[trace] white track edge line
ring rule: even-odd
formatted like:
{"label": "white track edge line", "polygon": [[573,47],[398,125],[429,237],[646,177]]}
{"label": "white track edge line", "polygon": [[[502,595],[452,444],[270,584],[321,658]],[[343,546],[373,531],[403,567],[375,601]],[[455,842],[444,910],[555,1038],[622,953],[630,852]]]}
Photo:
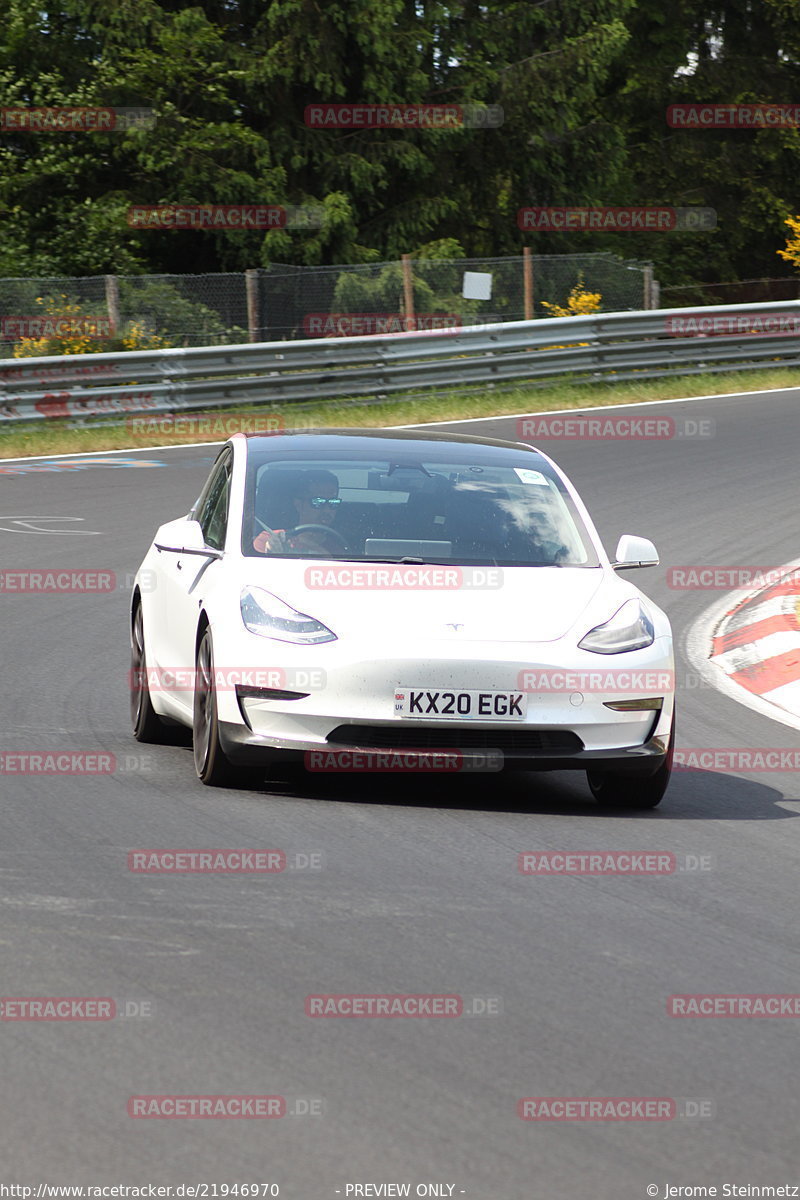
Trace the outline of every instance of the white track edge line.
{"label": "white track edge line", "polygon": [[571,413],[608,411],[620,408],[632,408],[693,402],[699,400],[732,399],[738,397],[769,395],[777,392],[800,391],[800,386],[780,388],[764,389],[759,390],[685,397],[594,406],[522,413],[496,414],[492,416],[465,418],[448,421],[435,421],[412,425],[386,426],[392,429],[405,429],[422,428],[435,425],[445,425],[508,419],[515,417],[523,418],[527,417],[557,415]]}
{"label": "white track edge line", "polygon": [[[625,403],[556,410],[541,410],[533,412],[496,414],[489,416],[380,427],[391,430],[400,430],[452,425],[538,416],[545,416],[587,412],[606,411],[622,408],[633,408],[708,400],[767,395],[780,392],[800,391],[800,386],[717,394]],[[178,445],[143,447],[139,446],[115,449],[30,456],[21,456],[13,458],[0,458],[0,463],[6,463],[88,457],[182,449],[201,448],[223,444],[224,440],[202,443],[182,443]]]}

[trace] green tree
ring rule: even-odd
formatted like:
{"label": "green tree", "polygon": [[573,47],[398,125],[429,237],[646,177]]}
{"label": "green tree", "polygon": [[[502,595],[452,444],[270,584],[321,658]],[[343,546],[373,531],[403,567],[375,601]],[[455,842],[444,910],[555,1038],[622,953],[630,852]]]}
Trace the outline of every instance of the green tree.
{"label": "green tree", "polygon": [[[783,219],[796,209],[796,181],[800,164],[800,143],[796,129],[734,130],[684,130],[668,127],[666,116],[669,104],[792,102],[800,94],[798,0],[717,0],[678,0],[667,8],[658,0],[639,0],[628,21],[631,37],[628,60],[617,64],[609,79],[607,110],[615,124],[627,131],[629,160],[621,202],[709,206],[717,212],[718,229],[710,233],[637,234],[635,256],[653,260],[662,284],[776,275],[775,250],[783,243]],[[596,236],[592,248],[620,249],[621,236]]]}
{"label": "green tree", "polygon": [[[331,0],[322,6],[286,0],[75,0],[5,0],[10,14],[0,33],[0,105],[90,104],[153,107],[160,118],[154,129],[92,135],[6,133],[0,144],[1,271],[11,273],[172,272],[230,270],[277,261],[311,264],[391,259],[443,239],[458,239],[469,255],[519,251],[516,208],[538,200],[591,199],[608,193],[624,166],[624,136],[605,118],[598,103],[612,66],[623,55],[628,35],[623,21],[635,0],[562,0],[557,6],[520,0],[463,0],[449,5],[438,0]],[[124,221],[129,203],[181,202],[318,204],[325,215],[321,227],[307,231],[231,232],[133,230]],[[308,103],[346,101],[503,105],[506,115],[501,128],[319,130],[307,128],[302,117]]]}

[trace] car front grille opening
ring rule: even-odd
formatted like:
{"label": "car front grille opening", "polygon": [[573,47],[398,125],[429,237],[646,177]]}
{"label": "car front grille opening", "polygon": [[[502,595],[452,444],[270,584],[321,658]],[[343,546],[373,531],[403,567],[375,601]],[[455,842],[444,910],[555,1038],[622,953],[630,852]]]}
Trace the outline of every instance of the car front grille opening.
{"label": "car front grille opening", "polygon": [[424,750],[475,749],[549,755],[573,754],[584,750],[584,744],[578,735],[569,730],[475,728],[462,726],[402,726],[342,725],[333,730],[327,737],[328,744],[368,749],[393,750]]}

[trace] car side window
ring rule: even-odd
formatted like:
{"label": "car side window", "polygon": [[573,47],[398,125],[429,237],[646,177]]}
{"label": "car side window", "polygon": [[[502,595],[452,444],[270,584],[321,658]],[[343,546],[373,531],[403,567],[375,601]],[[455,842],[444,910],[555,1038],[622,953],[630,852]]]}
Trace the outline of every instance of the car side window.
{"label": "car side window", "polygon": [[231,456],[228,454],[217,464],[197,513],[197,519],[201,526],[206,544],[212,548],[221,550],[224,545],[227,523],[231,481]]}
{"label": "car side window", "polygon": [[218,475],[224,459],[230,453],[226,450],[217,457],[212,468],[203,485],[202,489],[189,514],[191,518],[200,521],[200,517],[206,506],[209,495],[217,480]]}

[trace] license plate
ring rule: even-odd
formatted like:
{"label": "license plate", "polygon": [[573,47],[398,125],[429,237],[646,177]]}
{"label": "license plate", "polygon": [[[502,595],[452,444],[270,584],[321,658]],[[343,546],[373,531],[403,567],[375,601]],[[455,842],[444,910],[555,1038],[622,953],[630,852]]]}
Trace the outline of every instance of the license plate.
{"label": "license plate", "polygon": [[396,716],[429,719],[474,720],[512,722],[520,722],[526,720],[527,694],[523,692],[511,692],[491,690],[466,690],[456,691],[410,688],[396,688],[394,700],[394,711]]}

